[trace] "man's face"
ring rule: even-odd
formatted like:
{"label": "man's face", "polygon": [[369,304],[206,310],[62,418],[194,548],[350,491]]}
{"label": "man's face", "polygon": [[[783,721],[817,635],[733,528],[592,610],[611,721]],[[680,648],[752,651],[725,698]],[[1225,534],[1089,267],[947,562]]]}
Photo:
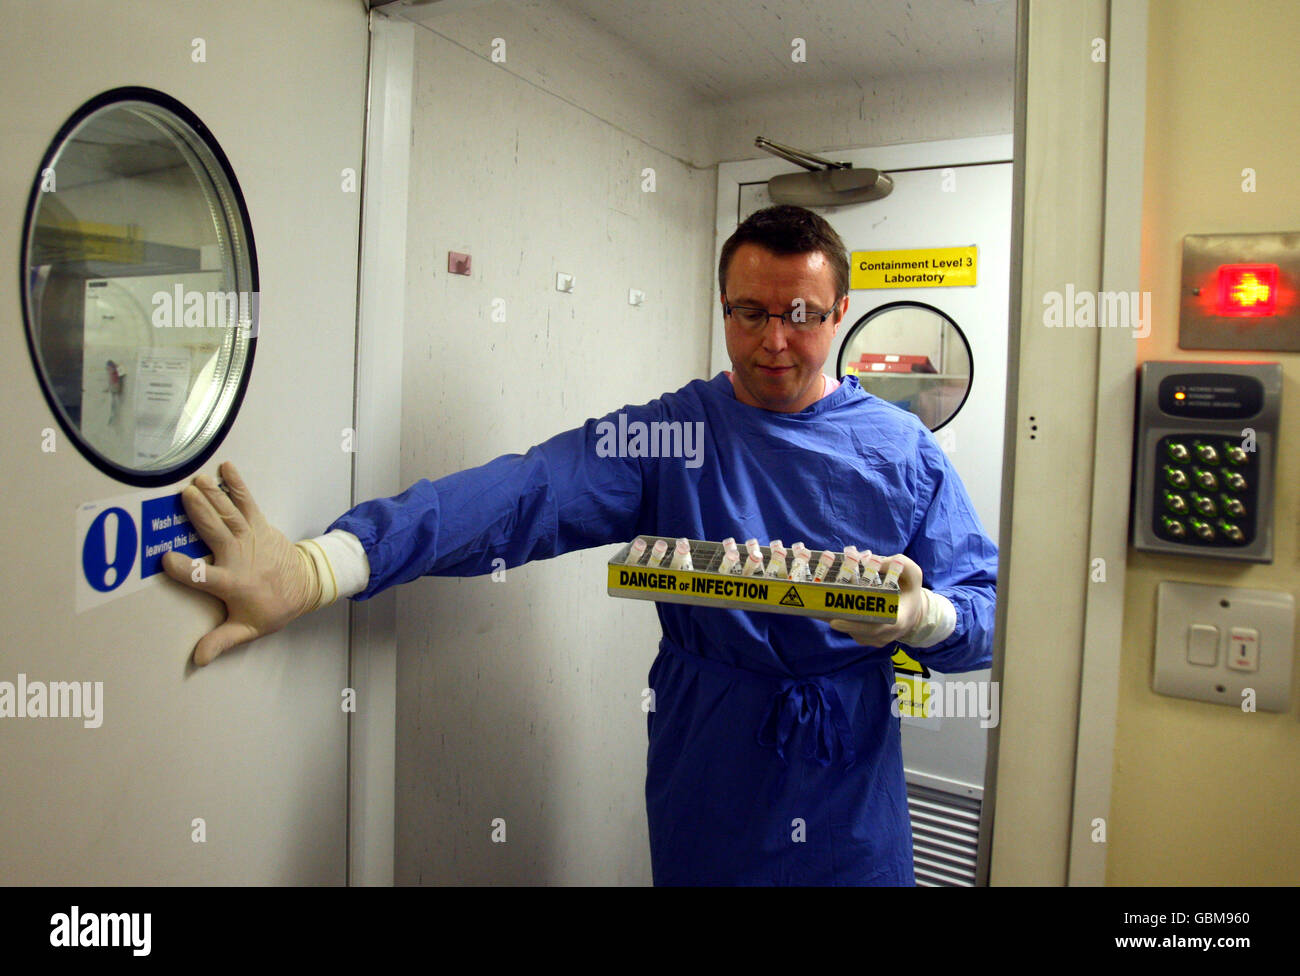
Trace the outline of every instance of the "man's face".
{"label": "man's face", "polygon": [[743,403],[778,412],[799,412],[820,398],[822,390],[821,371],[848,304],[847,295],[837,303],[833,269],[824,254],[816,252],[781,257],[760,246],[748,242],[736,248],[727,271],[724,304],[761,308],[776,314],[796,308],[795,299],[802,299],[810,322],[816,313],[833,311],[831,318],[805,332],[794,331],[786,322],[771,317],[765,325],[751,331],[724,313],[726,344],[736,378],[736,397]]}

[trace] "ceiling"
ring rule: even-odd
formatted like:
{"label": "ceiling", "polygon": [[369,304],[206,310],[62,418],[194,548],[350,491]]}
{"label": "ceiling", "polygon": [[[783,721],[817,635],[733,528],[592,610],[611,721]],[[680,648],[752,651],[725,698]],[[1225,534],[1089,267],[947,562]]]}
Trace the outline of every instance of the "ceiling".
{"label": "ceiling", "polygon": [[[637,52],[641,58],[710,103],[779,92],[797,84],[800,88],[854,85],[866,89],[878,80],[953,74],[1013,73],[1016,7],[1015,0],[511,0],[533,9],[559,8],[584,19]],[[397,9],[412,20],[429,21],[447,14],[498,6],[491,0],[370,0],[371,5]],[[796,62],[791,58],[794,38],[805,40],[806,61]]]}
{"label": "ceiling", "polygon": [[[972,0],[550,0],[587,19],[637,51],[644,59],[695,91],[702,99],[720,101],[780,91],[790,85],[809,86],[856,84],[868,88],[873,80],[945,73],[982,73],[1013,70],[1016,4],[1013,0],[977,3]],[[792,61],[792,38],[806,41],[806,63]]]}

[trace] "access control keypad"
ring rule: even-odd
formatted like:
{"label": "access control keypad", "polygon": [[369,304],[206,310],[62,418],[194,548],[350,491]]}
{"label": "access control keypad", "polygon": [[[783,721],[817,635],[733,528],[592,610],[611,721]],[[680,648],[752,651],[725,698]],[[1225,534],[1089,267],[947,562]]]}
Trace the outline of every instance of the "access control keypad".
{"label": "access control keypad", "polygon": [[1153,530],[1159,538],[1173,542],[1215,548],[1233,548],[1250,544],[1255,538],[1258,489],[1258,453],[1243,448],[1243,442],[1215,434],[1180,433],[1161,438],[1156,449],[1155,503],[1153,507]]}

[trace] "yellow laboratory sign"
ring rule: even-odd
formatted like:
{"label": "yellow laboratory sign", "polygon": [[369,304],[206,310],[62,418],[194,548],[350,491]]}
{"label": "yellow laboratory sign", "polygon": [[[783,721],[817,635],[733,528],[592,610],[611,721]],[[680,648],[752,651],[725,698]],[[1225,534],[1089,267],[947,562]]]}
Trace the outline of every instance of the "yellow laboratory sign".
{"label": "yellow laboratory sign", "polygon": [[853,251],[851,257],[851,290],[875,289],[974,286],[976,282],[977,264],[977,246],[879,251]]}

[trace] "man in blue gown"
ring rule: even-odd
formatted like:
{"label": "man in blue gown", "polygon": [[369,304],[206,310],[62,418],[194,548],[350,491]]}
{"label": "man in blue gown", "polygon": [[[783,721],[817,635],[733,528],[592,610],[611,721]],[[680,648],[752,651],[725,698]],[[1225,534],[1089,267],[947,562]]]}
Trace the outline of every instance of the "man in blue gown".
{"label": "man in blue gown", "polygon": [[986,668],[991,660],[997,556],[955,471],[928,430],[915,416],[866,393],[851,375],[838,384],[821,372],[848,305],[848,262],[843,244],[824,219],[798,207],[771,207],[748,218],[723,247],[718,273],[732,370],[589,422],[530,449],[435,481],[422,480],[395,498],[363,502],[336,520],[322,537],[292,545],[266,523],[231,465],[223,465],[224,491],[202,476],[182,499],[217,559],[206,584],[194,584],[182,556],[164,560],[169,575],[226,599],[229,619],[195,648],[198,664],[343,595],[361,600],[422,575],[467,576],[489,573],[500,557],[510,566],[641,536],[802,540],[815,551],[853,546],[903,558],[899,620],[889,626],[658,602],[663,638],[649,677],[656,707],[648,714],[647,807],[655,884],[913,884],[912,845],[890,660],[897,641],[919,662],[946,673]]}

